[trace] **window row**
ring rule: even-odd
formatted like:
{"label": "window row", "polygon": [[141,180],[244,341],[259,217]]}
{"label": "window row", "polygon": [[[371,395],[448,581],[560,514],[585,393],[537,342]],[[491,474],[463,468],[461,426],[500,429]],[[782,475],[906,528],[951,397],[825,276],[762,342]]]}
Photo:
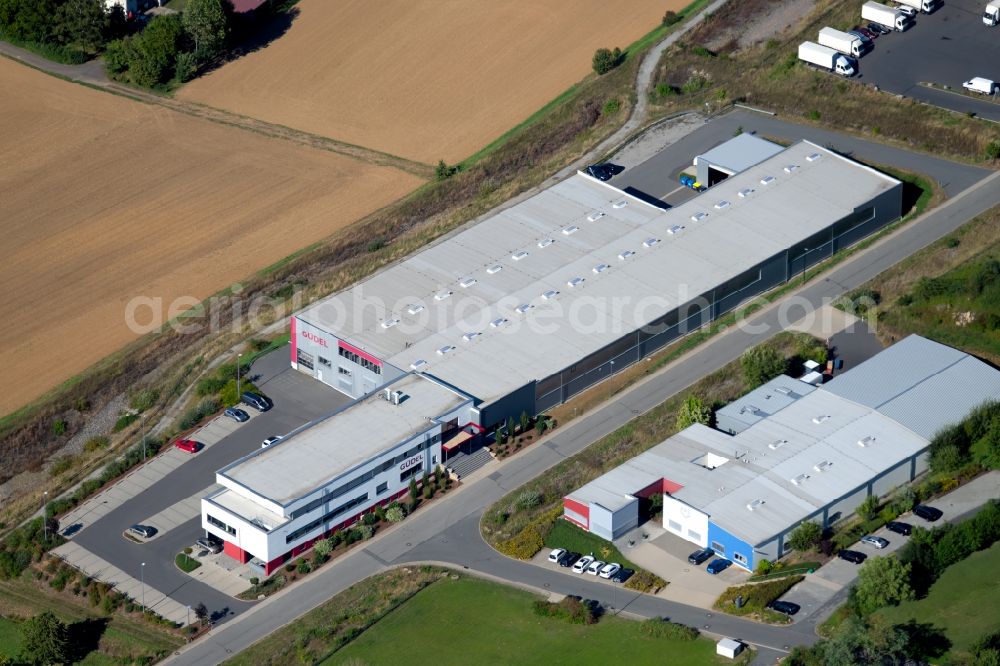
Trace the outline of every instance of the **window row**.
{"label": "window row", "polygon": [[381,374],[382,370],[381,365],[372,362],[367,359],[363,358],[357,354],[341,347],[339,349],[339,355],[356,364],[359,365],[375,374]]}
{"label": "window row", "polygon": [[236,535],[236,531],[235,527],[230,526],[226,524],[209,514],[207,516],[207,522],[212,525],[232,535]]}
{"label": "window row", "polygon": [[286,535],[286,544],[292,543],[321,525],[331,521],[339,515],[364,503],[368,500],[368,492],[340,505],[333,510]]}

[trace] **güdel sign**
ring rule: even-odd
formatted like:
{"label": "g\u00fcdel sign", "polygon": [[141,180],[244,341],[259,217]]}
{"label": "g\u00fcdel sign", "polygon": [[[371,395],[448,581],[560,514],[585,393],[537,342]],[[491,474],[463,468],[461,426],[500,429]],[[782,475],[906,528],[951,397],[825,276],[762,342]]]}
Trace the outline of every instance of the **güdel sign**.
{"label": "g\u00fcdel sign", "polygon": [[403,462],[399,465],[399,469],[401,472],[409,469],[415,466],[422,464],[423,460],[423,455],[417,455]]}
{"label": "g\u00fcdel sign", "polygon": [[302,331],[302,336],[307,339],[312,341],[319,345],[324,347],[328,347],[328,344],[326,340],[309,331]]}

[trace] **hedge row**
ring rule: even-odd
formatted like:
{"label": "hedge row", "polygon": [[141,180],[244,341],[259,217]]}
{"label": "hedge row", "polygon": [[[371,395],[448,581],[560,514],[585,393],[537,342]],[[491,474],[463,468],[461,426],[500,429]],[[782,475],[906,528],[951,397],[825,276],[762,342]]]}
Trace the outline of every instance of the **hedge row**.
{"label": "hedge row", "polygon": [[653,594],[666,587],[667,581],[660,577],[646,570],[638,569],[633,576],[628,579],[624,585],[625,588],[641,592],[645,592]]}
{"label": "hedge row", "polygon": [[559,505],[536,517],[523,529],[511,538],[497,544],[497,549],[502,553],[516,559],[529,560],[544,547],[544,538],[552,526],[554,522],[563,512],[563,507]]}

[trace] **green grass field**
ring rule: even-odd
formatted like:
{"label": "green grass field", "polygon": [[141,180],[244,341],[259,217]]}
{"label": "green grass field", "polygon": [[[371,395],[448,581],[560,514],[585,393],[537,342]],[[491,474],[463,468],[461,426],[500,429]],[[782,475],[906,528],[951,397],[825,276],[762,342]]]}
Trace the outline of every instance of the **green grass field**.
{"label": "green grass field", "polygon": [[470,578],[444,579],[426,588],[328,659],[323,664],[349,664],[353,666],[397,663],[447,665],[516,663],[522,666],[533,664],[549,666],[560,663],[593,664],[633,663],[637,664],[668,663],[672,666],[733,663],[715,656],[714,642],[703,638],[687,642],[651,638],[640,631],[640,623],[613,617],[604,617],[595,625],[573,625],[561,620],[537,617],[531,607],[534,595],[497,584]]}
{"label": "green grass field", "polygon": [[988,549],[975,553],[966,559],[948,568],[934,584],[925,598],[877,611],[895,624],[906,623],[912,620],[922,625],[927,624],[943,632],[951,644],[949,652],[941,657],[938,662],[946,662],[948,656],[965,651],[977,640],[986,634],[997,630],[1000,619],[1000,586],[996,573],[1000,565],[1000,541]]}
{"label": "green grass field", "polygon": [[20,631],[18,626],[14,621],[0,616],[0,662],[4,656],[11,657],[17,654],[20,648]]}

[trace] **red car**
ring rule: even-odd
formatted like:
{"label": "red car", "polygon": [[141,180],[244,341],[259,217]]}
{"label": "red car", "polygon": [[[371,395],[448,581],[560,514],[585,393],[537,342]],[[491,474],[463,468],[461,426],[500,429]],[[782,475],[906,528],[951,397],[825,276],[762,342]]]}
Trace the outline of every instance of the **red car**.
{"label": "red car", "polygon": [[202,444],[196,441],[189,439],[179,439],[174,442],[174,447],[193,454],[197,452],[202,448]]}

